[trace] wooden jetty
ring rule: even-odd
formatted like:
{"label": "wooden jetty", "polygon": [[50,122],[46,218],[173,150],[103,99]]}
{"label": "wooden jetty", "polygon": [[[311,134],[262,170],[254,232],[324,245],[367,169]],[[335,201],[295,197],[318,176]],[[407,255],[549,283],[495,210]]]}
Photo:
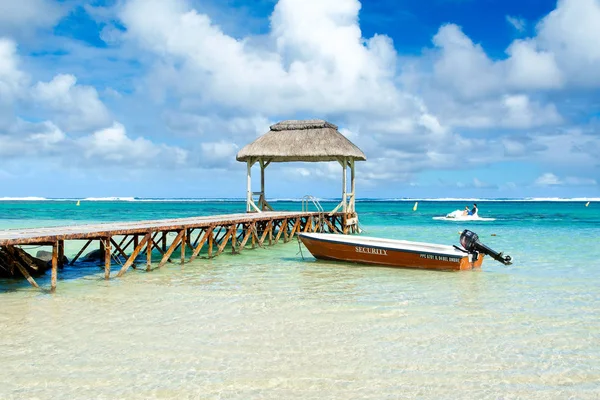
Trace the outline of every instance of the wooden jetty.
{"label": "wooden jetty", "polygon": [[[16,255],[16,246],[27,245],[52,246],[51,277],[51,291],[56,290],[57,272],[64,258],[64,245],[66,240],[78,240],[86,242],[70,263],[74,264],[88,247],[95,242],[104,255],[105,280],[114,275],[120,277],[145,254],[146,271],[152,270],[153,252],[161,255],[157,268],[163,267],[167,262],[173,262],[172,257],[177,250],[180,254],[180,263],[194,261],[204,249],[203,256],[209,258],[218,256],[228,248],[234,253],[240,253],[245,249],[277,244],[281,240],[288,243],[299,232],[318,232],[347,233],[353,230],[354,225],[347,225],[348,215],[344,213],[305,212],[266,212],[145,221],[79,225],[58,227],[23,229],[13,229],[0,231],[0,248],[10,255],[7,267],[17,267],[33,286],[38,286],[22,263],[32,263]],[[111,266],[123,259],[118,271],[111,276]],[[169,238],[170,232],[175,234],[174,239]],[[36,269],[32,264],[27,266]]]}
{"label": "wooden jetty", "polygon": [[[114,262],[124,261],[116,275],[120,277],[146,253],[146,270],[151,270],[153,252],[160,252],[161,258],[158,267],[164,266],[176,251],[180,251],[180,263],[190,262],[197,258],[204,249],[203,255],[209,258],[217,256],[229,248],[237,254],[246,248],[274,244],[281,240],[287,242],[300,232],[358,233],[358,218],[355,208],[355,161],[366,161],[364,153],[338,131],[337,126],[323,120],[287,120],[273,125],[268,132],[243,148],[237,154],[236,159],[247,164],[247,190],[246,213],[216,216],[71,226],[47,228],[19,229],[0,231],[0,268],[13,271],[17,268],[33,286],[38,286],[28,270],[40,271],[39,263],[17,246],[26,245],[52,246],[51,269],[51,290],[55,291],[58,269],[64,261],[64,245],[66,240],[82,240],[86,242],[71,262],[75,262],[92,243],[97,242],[104,260],[105,278],[111,278],[111,267]],[[265,195],[265,170],[270,164],[283,162],[338,162],[342,168],[342,200],[332,212],[325,212],[317,201],[311,196],[306,197],[301,212],[274,212]],[[261,170],[261,191],[252,192],[251,169],[257,163]],[[348,188],[347,168],[351,169],[350,192]],[[309,212],[309,202],[313,203],[317,211]],[[172,233],[175,237],[169,243],[169,235]]]}

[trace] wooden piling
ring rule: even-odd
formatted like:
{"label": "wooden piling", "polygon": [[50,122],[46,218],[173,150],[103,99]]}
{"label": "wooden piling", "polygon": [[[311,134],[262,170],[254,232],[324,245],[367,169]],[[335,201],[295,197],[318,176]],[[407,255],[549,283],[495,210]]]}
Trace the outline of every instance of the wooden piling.
{"label": "wooden piling", "polygon": [[145,237],[146,239],[146,254],[147,258],[146,265],[146,270],[149,271],[151,270],[152,256],[152,254],[153,242],[151,233],[147,233]]}
{"label": "wooden piling", "polygon": [[188,240],[187,231],[186,229],[185,229],[181,231],[182,236],[181,243],[181,258],[180,263],[183,265],[185,262],[185,257],[186,245]]}
{"label": "wooden piling", "polygon": [[76,260],[80,257],[87,247],[91,244],[93,240],[91,239],[87,241],[87,242],[83,247],[71,261],[70,263],[71,265],[75,263]]}
{"label": "wooden piling", "polygon": [[129,257],[117,275],[117,277],[121,277],[135,261],[135,260],[143,248],[150,239],[150,235],[145,235],[143,240],[137,244],[133,252]]}
{"label": "wooden piling", "polygon": [[163,257],[160,263],[159,264],[159,268],[160,268],[165,265],[167,261],[179,244],[183,236],[185,231],[180,231],[179,233]]}
{"label": "wooden piling", "polygon": [[59,246],[57,241],[53,245],[52,257],[51,278],[51,292],[55,292],[57,284],[57,280],[58,258],[58,248]]}
{"label": "wooden piling", "polygon": [[209,235],[213,235],[212,234],[213,227],[210,227],[205,233],[204,235],[194,250],[192,255],[190,259],[190,262],[194,261],[199,254],[202,248],[206,242],[209,237]]}
{"label": "wooden piling", "polygon": [[111,265],[111,241],[109,236],[108,238],[101,240],[103,242],[105,253],[104,251],[105,269],[105,278],[106,280],[110,279]]}
{"label": "wooden piling", "polygon": [[15,266],[33,287],[39,288],[39,286],[35,280],[31,276],[25,267],[17,260],[16,249],[12,246],[6,246],[5,249],[11,258],[8,260],[13,267]]}

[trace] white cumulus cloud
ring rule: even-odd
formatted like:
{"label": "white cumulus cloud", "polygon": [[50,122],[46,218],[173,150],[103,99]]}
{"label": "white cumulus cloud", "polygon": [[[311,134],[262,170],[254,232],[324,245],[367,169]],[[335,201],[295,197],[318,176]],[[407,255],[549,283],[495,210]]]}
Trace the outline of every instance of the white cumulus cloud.
{"label": "white cumulus cloud", "polygon": [[4,0],[0,2],[0,34],[29,34],[34,30],[38,28],[49,28],[56,24],[61,17],[68,11],[66,5],[59,2],[48,0]]}
{"label": "white cumulus cloud", "polygon": [[165,166],[169,167],[185,165],[188,155],[187,151],[179,148],[155,143],[141,137],[135,139],[128,137],[122,124],[115,122],[111,127],[99,130],[90,135],[76,140],[77,145],[81,150],[82,160],[98,165],[102,163],[108,163],[112,166],[117,165],[127,165],[135,167],[142,167],[146,166],[153,167]]}
{"label": "white cumulus cloud", "polygon": [[99,98],[96,89],[90,86],[78,85],[76,77],[69,74],[61,74],[56,76],[49,82],[38,82],[35,86],[32,91],[33,98],[38,102],[56,114],[58,122],[65,131],[86,131],[95,129],[106,126],[111,122],[110,114],[108,110]]}

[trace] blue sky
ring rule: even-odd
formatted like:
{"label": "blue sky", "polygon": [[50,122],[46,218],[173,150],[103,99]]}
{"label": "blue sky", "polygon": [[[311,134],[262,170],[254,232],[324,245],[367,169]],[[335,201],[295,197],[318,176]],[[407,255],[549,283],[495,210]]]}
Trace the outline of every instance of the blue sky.
{"label": "blue sky", "polygon": [[[57,197],[243,197],[245,193],[245,165],[235,162],[235,153],[281,119],[322,118],[337,124],[342,132],[365,152],[369,161],[357,165],[358,197],[600,197],[598,167],[600,99],[600,0],[525,1],[473,0],[367,0],[207,0],[143,0],[79,1],[24,0],[0,4],[0,198],[30,196]],[[338,196],[341,189],[341,170],[334,164],[272,164],[267,171],[267,192],[271,197]]]}

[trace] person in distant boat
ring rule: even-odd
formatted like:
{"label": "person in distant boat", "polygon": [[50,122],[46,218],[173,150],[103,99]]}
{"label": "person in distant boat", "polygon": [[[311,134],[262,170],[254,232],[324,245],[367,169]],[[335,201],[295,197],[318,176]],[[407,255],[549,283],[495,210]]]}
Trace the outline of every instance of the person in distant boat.
{"label": "person in distant boat", "polygon": [[475,202],[473,205],[473,208],[470,210],[468,215],[477,216],[478,210],[477,204]]}

